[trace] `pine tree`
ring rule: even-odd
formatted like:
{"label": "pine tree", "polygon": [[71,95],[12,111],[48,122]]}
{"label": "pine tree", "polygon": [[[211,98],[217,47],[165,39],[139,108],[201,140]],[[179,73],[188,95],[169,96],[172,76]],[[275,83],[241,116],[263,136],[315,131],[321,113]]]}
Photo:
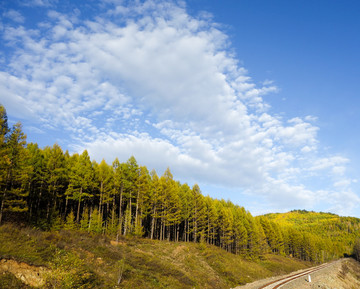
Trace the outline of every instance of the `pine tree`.
{"label": "pine tree", "polygon": [[160,238],[161,240],[166,239],[170,240],[172,234],[172,239],[176,240],[177,236],[177,227],[180,221],[180,204],[178,191],[178,187],[176,183],[173,179],[173,177],[169,168],[167,168],[164,173],[160,178],[159,183],[161,188],[160,192],[161,214],[161,231]]}
{"label": "pine tree", "polygon": [[144,232],[143,224],[142,223],[144,215],[144,213],[147,209],[144,203],[146,200],[147,202],[149,198],[150,188],[150,184],[151,178],[147,169],[144,165],[139,168],[139,175],[137,189],[136,205],[135,214],[135,221],[134,234],[138,236],[143,236]]}
{"label": "pine tree", "polygon": [[[116,205],[118,208],[118,235],[122,235],[123,219],[123,212],[122,208],[123,204],[124,179],[124,165],[119,162],[118,158],[116,158],[112,164],[113,170],[113,183],[112,185],[113,189],[112,193],[113,199],[113,210],[115,210]],[[118,199],[118,201],[115,200]]]}
{"label": "pine tree", "polygon": [[80,230],[85,231],[89,231],[89,212],[88,208],[85,208],[85,209],[82,214],[82,216],[80,222]]}
{"label": "pine tree", "polygon": [[276,252],[277,242],[276,238],[277,238],[274,230],[272,225],[268,219],[264,217],[260,217],[259,220],[266,237],[266,241],[268,246],[273,253]]}
{"label": "pine tree", "polygon": [[283,233],[281,227],[277,224],[273,222],[271,224],[275,233],[275,245],[274,252],[280,254],[280,255],[284,255],[284,240]]}
{"label": "pine tree", "polygon": [[190,236],[190,220],[192,209],[193,204],[192,203],[192,191],[188,184],[185,184],[181,185],[178,192],[181,204],[181,207],[180,222],[182,225],[182,233],[181,240],[187,242],[189,242]]}
{"label": "pine tree", "polygon": [[197,242],[200,239],[204,240],[205,230],[205,211],[204,198],[202,194],[201,193],[200,187],[196,184],[192,187],[191,194],[191,201],[192,205],[191,212],[191,226],[192,238],[193,242]]}
{"label": "pine tree", "polygon": [[246,228],[244,224],[243,213],[242,209],[237,207],[234,213],[234,244],[235,248],[234,253],[237,254],[245,255],[246,253],[246,246],[248,242],[248,237]]}
{"label": "pine tree", "polygon": [[47,185],[48,196],[47,203],[47,214],[52,215],[56,213],[57,205],[60,209],[61,202],[63,198],[67,186],[66,173],[67,173],[66,166],[66,158],[61,148],[58,144],[55,144],[51,147],[46,147],[43,151],[44,159],[46,170],[45,176]]}
{"label": "pine tree", "polygon": [[56,213],[56,215],[52,217],[50,227],[52,231],[59,231],[64,226],[63,221],[60,215]]}
{"label": "pine tree", "polygon": [[136,160],[134,156],[131,156],[126,163],[123,170],[124,176],[123,184],[124,188],[124,195],[127,202],[126,207],[129,213],[125,216],[126,222],[124,229],[124,235],[131,233],[134,227],[133,219],[133,211],[134,213],[133,207],[134,203],[133,199],[137,196],[138,189],[139,167]]}
{"label": "pine tree", "polygon": [[26,145],[26,136],[22,131],[22,127],[20,123],[16,123],[13,127],[6,141],[5,148],[6,146],[6,161],[4,164],[4,171],[5,179],[2,179],[2,195],[0,207],[0,222],[1,224],[3,212],[6,211],[15,213],[19,213],[28,211],[27,201],[28,191],[26,188],[28,178],[28,174],[30,169],[27,165],[27,153],[25,149]]}
{"label": "pine tree", "polygon": [[106,233],[112,236],[116,236],[118,231],[118,218],[117,220],[115,210],[114,208],[111,212],[111,216],[109,216],[106,222]]}
{"label": "pine tree", "polygon": [[2,192],[5,189],[7,180],[7,168],[10,164],[10,160],[8,154],[7,139],[9,131],[10,131],[8,126],[6,110],[0,103],[0,188]]}
{"label": "pine tree", "polygon": [[65,229],[70,230],[74,230],[76,229],[75,216],[72,210],[71,211],[67,216],[66,219],[64,226]]}
{"label": "pine tree", "polygon": [[84,200],[94,197],[91,190],[93,186],[94,176],[93,168],[87,151],[85,150],[80,156],[76,155],[73,156],[70,169],[70,182],[66,193],[70,199],[77,201],[77,209],[76,222],[79,223],[80,219],[80,212],[81,204]]}
{"label": "pine tree", "polygon": [[150,239],[158,238],[156,236],[160,237],[157,227],[158,221],[160,217],[161,199],[160,195],[161,193],[161,188],[159,178],[155,170],[152,170],[150,176],[151,174],[151,180],[149,194],[149,213],[148,213],[150,217]]}
{"label": "pine tree", "polygon": [[46,217],[46,213],[44,209],[44,205],[46,197],[44,197],[46,192],[45,171],[44,152],[37,146],[39,145],[32,143],[27,144],[28,160],[28,165],[31,169],[28,174],[29,180],[29,195],[28,199],[29,209],[29,219],[37,225],[44,224],[46,228],[48,223]]}
{"label": "pine tree", "polygon": [[262,254],[262,250],[264,249],[264,243],[266,242],[266,238],[261,226],[260,222],[256,222],[256,219],[252,217],[250,213],[249,214],[248,212],[246,217],[249,224],[249,229],[247,230],[248,234],[248,245],[249,255],[252,257],[256,258]]}
{"label": "pine tree", "polygon": [[104,159],[103,159],[99,165],[93,162],[93,166],[95,169],[95,178],[98,186],[99,192],[99,207],[98,209],[100,213],[102,220],[104,217],[104,205],[106,205],[106,209],[105,216],[108,216],[110,204],[112,201],[113,195],[112,197],[113,181],[113,172],[112,167],[107,164]]}
{"label": "pine tree", "polygon": [[220,246],[224,249],[228,251],[230,251],[231,245],[233,241],[232,239],[233,233],[233,231],[234,217],[230,208],[229,207],[222,205],[218,213],[219,217],[218,223],[219,221],[219,225],[220,231],[219,229],[220,237]]}
{"label": "pine tree", "polygon": [[101,233],[103,229],[103,221],[102,221],[100,213],[96,207],[91,213],[90,215],[89,226],[89,231],[96,233]]}
{"label": "pine tree", "polygon": [[0,103],[0,223],[1,225],[4,203],[6,196],[9,176],[8,175],[9,171],[8,168],[10,164],[9,154],[7,144],[7,139],[9,131],[7,120],[7,116],[5,108]]}
{"label": "pine tree", "polygon": [[132,232],[132,219],[130,205],[129,203],[125,211],[124,222],[124,235],[125,237],[127,233]]}
{"label": "pine tree", "polygon": [[297,258],[301,259],[301,249],[302,235],[298,231],[291,227],[285,231],[285,242],[286,244],[285,251],[287,255]]}

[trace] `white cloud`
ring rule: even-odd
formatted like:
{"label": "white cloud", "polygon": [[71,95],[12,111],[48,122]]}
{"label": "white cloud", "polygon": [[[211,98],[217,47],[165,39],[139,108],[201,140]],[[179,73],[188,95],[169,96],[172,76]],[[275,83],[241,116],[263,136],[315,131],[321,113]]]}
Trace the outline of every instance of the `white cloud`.
{"label": "white cloud", "polygon": [[308,169],[311,171],[317,171],[327,169],[332,169],[334,173],[340,173],[344,172],[344,165],[348,163],[350,161],[346,158],[341,156],[331,156],[333,157],[320,158],[316,159],[313,163],[313,165]]}
{"label": "white cloud", "polygon": [[[233,54],[228,51],[229,41],[227,37],[209,17],[197,18],[188,15],[185,8],[168,2],[149,1],[121,7],[121,1],[115,8],[108,10],[106,16],[83,21],[75,15],[65,16],[54,10],[48,12],[48,19],[42,22],[37,30],[29,30],[23,27],[5,27],[4,40],[15,49],[8,62],[8,69],[0,70],[0,88],[3,93],[0,98],[10,114],[40,125],[42,130],[50,128],[64,128],[72,137],[72,149],[78,151],[85,149],[99,161],[104,158],[110,163],[117,157],[123,161],[134,155],[140,163],[161,172],[169,166],[177,178],[201,183],[236,187],[243,192],[261,195],[272,203],[279,202],[283,208],[296,205],[310,207],[325,200],[334,190],[330,189],[321,191],[310,186],[308,180],[322,174],[324,170],[332,173],[333,188],[345,187],[347,159],[340,156],[319,157],[317,136],[318,128],[312,124],[317,118],[310,116],[304,118],[296,117],[289,120],[271,114],[270,106],[262,98],[265,94],[276,93],[278,89],[271,80],[265,80],[260,87],[255,84]],[[329,206],[344,205],[337,196]]]}
{"label": "white cloud", "polygon": [[19,12],[11,9],[11,10],[6,11],[3,15],[4,17],[8,18],[13,21],[19,23],[24,23],[25,19],[23,15]]}
{"label": "white cloud", "polygon": [[32,7],[49,7],[57,3],[59,1],[57,0],[26,0],[21,3],[22,5]]}
{"label": "white cloud", "polygon": [[347,216],[352,212],[356,211],[358,207],[360,200],[359,196],[352,191],[350,190],[346,190],[348,191],[339,191],[333,192],[329,195],[327,201],[333,205],[329,207],[329,211],[336,212],[341,215],[346,216]]}

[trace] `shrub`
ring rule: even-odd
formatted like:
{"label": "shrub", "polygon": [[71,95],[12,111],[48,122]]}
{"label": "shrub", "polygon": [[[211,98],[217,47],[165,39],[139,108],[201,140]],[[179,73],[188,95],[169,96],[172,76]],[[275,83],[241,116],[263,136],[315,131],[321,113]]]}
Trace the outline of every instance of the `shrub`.
{"label": "shrub", "polygon": [[51,272],[46,277],[46,283],[47,287],[54,288],[62,288],[66,289],[77,288],[97,288],[98,282],[96,274],[88,269],[85,265],[83,261],[73,253],[60,250],[56,250],[56,252],[52,262],[50,264]]}

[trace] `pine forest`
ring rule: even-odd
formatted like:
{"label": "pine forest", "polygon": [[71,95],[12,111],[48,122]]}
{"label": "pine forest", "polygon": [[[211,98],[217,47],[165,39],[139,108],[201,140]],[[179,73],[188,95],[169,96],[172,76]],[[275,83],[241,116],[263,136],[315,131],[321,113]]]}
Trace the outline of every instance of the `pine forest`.
{"label": "pine forest", "polygon": [[[303,211],[295,211],[284,214],[276,214],[254,217],[244,208],[229,201],[215,199],[203,195],[200,188],[197,184],[190,186],[175,180],[169,167],[162,175],[139,164],[133,155],[125,162],[120,162],[117,158],[110,164],[103,160],[99,163],[91,159],[87,151],[71,154],[55,144],[51,147],[40,148],[36,143],[27,143],[25,134],[20,123],[9,127],[5,108],[0,105],[0,224],[8,222],[27,224],[47,231],[65,229],[105,234],[115,239],[125,236],[130,236],[177,242],[191,242],[215,245],[227,251],[245,258],[256,259],[267,253],[286,256],[319,263],[341,257],[345,254],[352,254],[352,248],[359,236],[360,220],[356,218],[348,218],[326,213],[315,213]],[[301,216],[313,217],[315,221],[310,226]]]}

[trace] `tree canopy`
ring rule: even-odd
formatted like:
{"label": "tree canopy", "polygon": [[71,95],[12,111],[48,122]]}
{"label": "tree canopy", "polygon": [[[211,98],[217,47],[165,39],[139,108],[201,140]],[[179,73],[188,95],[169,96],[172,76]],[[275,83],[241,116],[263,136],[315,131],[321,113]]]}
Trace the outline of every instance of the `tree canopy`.
{"label": "tree canopy", "polygon": [[51,147],[39,148],[36,143],[27,143],[20,122],[9,128],[5,108],[0,105],[0,223],[6,221],[17,221],[26,222],[46,230],[55,230],[62,228],[107,234],[116,237],[130,235],[161,240],[205,243],[218,246],[227,251],[250,258],[255,258],[268,253],[283,255],[316,262],[323,262],[351,252],[355,239],[359,237],[360,220],[355,218],[342,218],[336,215],[299,211],[283,214],[254,217],[244,208],[229,201],[215,199],[203,195],[199,186],[195,183],[192,187],[175,180],[169,167],[159,178],[155,170],[149,171],[147,167],[138,164],[133,155],[125,162],[121,162],[116,158],[110,166],[104,159],[99,163],[91,159],[87,151],[71,155],[56,144]]}

